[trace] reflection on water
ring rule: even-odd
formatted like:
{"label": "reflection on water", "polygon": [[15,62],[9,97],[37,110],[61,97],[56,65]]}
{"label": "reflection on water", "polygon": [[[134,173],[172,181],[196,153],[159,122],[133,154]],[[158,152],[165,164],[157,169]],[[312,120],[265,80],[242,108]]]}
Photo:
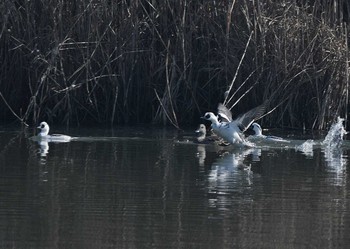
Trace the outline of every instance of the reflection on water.
{"label": "reflection on water", "polygon": [[0,142],[0,237],[2,247],[8,248],[193,248],[344,248],[349,242],[348,235],[350,231],[349,186],[347,179],[349,143],[345,140],[340,148],[329,150],[314,139],[311,147],[302,140],[291,141],[288,147],[275,145],[268,147],[259,144],[256,148],[241,148],[194,144],[190,142],[177,142],[175,133],[171,131],[155,131],[151,132],[117,130],[111,135],[103,135],[99,129],[86,132],[92,137],[86,137],[85,131],[70,132],[81,139],[67,143],[37,143],[26,139],[29,135],[19,132],[2,132]]}
{"label": "reflection on water", "polygon": [[38,143],[40,147],[39,149],[39,153],[38,154],[42,157],[44,157],[42,158],[46,157],[49,151],[49,143],[46,141],[39,141]]}
{"label": "reflection on water", "polygon": [[[334,177],[331,181],[336,185],[340,185],[346,184],[346,166],[348,161],[347,158],[348,157],[346,153],[347,152],[344,148],[340,147],[342,146],[338,143],[333,146],[330,146],[330,144],[325,144],[327,145],[322,147],[322,152],[323,152],[329,173],[333,173]],[[324,140],[327,141],[327,138]]]}
{"label": "reflection on water", "polygon": [[336,185],[340,185],[341,186],[345,184],[346,184],[346,174],[347,156],[344,152],[342,148],[337,148],[339,149],[333,150],[328,148],[324,148],[323,151],[328,168],[328,171],[334,173],[334,177],[331,181]]}
{"label": "reflection on water", "polygon": [[252,184],[253,174],[251,170],[251,164],[247,165],[244,161],[248,155],[253,154],[257,149],[239,149],[232,152],[227,152],[217,158],[217,159],[212,165],[207,177],[208,184],[207,188],[208,190],[208,194],[212,197],[208,200],[211,207],[216,207],[221,210],[224,205],[229,202],[227,198],[231,199],[230,193],[237,191],[243,188],[248,190]]}

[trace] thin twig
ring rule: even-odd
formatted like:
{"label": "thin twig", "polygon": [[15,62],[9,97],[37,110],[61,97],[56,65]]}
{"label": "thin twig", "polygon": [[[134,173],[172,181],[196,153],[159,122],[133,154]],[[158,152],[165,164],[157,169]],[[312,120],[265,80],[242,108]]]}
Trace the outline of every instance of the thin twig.
{"label": "thin twig", "polygon": [[[246,44],[246,46],[244,52],[239,63],[234,76],[232,81],[230,85],[228,91],[227,89],[228,94],[226,96],[224,101],[224,105],[226,104],[227,100],[228,97],[230,92],[231,92],[233,85],[236,79],[240,68],[242,64],[244,58],[246,54],[253,32],[252,31]],[[230,97],[232,98],[237,92],[237,91]],[[233,107],[232,105],[231,109]]]}
{"label": "thin twig", "polygon": [[6,100],[1,92],[0,91],[0,95],[3,100],[5,104],[16,118],[22,122],[20,123],[22,123],[27,126],[30,126],[22,119],[24,118],[20,118],[11,107]]}
{"label": "thin twig", "polygon": [[164,112],[168,119],[174,127],[175,127],[180,130],[180,127],[174,122],[173,121],[167,111],[163,104],[163,103],[160,98],[155,88],[154,90],[155,94]]}

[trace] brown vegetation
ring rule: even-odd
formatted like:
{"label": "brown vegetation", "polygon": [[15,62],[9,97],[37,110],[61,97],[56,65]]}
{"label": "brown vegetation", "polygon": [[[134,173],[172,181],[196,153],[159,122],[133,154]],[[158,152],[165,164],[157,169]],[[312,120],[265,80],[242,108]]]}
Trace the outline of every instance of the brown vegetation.
{"label": "brown vegetation", "polygon": [[35,123],[43,120],[78,124],[92,122],[116,124],[143,123],[170,123],[176,126],[197,123],[200,115],[208,110],[215,110],[218,103],[224,101],[224,92],[230,89],[226,104],[231,106],[239,100],[234,109],[235,113],[247,110],[266,99],[270,100],[271,108],[278,106],[274,112],[264,118],[265,125],[315,128],[319,129],[326,128],[338,115],[347,117],[349,75],[347,29],[350,4],[346,0],[326,1],[322,0],[251,1],[236,0],[228,1],[154,0],[116,1],[82,0],[65,1],[61,0],[41,1],[4,0],[0,4],[2,20],[0,30],[0,108],[2,120],[7,120],[15,116],[24,122]]}

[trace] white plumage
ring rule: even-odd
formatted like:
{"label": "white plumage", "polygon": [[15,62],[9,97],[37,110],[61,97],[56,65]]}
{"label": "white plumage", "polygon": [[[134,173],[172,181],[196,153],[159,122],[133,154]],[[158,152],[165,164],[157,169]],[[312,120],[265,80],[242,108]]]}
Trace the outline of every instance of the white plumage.
{"label": "white plumage", "polygon": [[41,122],[39,126],[36,128],[40,129],[40,131],[37,136],[33,138],[35,140],[51,142],[58,142],[56,143],[63,142],[68,142],[72,140],[72,137],[65,135],[59,134],[55,134],[49,135],[49,129],[50,131],[49,125],[45,122]]}
{"label": "white plumage", "polygon": [[255,134],[248,137],[248,138],[250,141],[255,140],[265,141],[278,142],[289,142],[289,141],[284,139],[280,137],[268,135],[268,136],[262,134],[262,130],[261,126],[257,123],[253,123],[251,126],[254,133]]}
{"label": "white plumage", "polygon": [[[232,119],[232,115],[230,111],[222,104],[218,104],[218,116],[214,115],[214,113],[210,112],[205,113],[203,118],[212,122],[211,126],[213,130],[217,135],[221,137],[226,141],[232,144],[238,143],[246,145],[251,146],[245,139],[243,132],[248,129],[251,124],[258,119],[264,114],[266,107],[265,103],[239,116],[234,120]],[[219,121],[219,116],[222,121]]]}

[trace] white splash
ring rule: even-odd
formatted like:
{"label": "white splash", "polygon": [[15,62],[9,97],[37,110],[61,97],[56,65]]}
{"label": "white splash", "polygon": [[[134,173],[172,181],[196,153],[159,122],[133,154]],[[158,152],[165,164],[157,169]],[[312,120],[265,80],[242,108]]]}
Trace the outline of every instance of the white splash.
{"label": "white splash", "polygon": [[343,137],[347,133],[343,125],[344,119],[338,117],[337,122],[332,125],[327,135],[322,143],[323,147],[323,151],[325,159],[330,171],[334,174],[333,185],[343,185],[346,178],[344,175],[347,163],[347,158],[343,154],[343,150],[341,146],[343,142]]}
{"label": "white splash", "polygon": [[296,146],[295,147],[296,150],[301,152],[305,155],[309,157],[313,157],[313,147],[315,143],[314,140],[310,139],[306,141],[300,145]]}
{"label": "white splash", "polygon": [[337,122],[333,124],[332,125],[327,135],[322,143],[322,145],[327,147],[329,149],[333,149],[340,148],[342,144],[344,135],[347,134],[347,133],[343,125],[343,123],[344,119],[339,117],[338,116]]}

